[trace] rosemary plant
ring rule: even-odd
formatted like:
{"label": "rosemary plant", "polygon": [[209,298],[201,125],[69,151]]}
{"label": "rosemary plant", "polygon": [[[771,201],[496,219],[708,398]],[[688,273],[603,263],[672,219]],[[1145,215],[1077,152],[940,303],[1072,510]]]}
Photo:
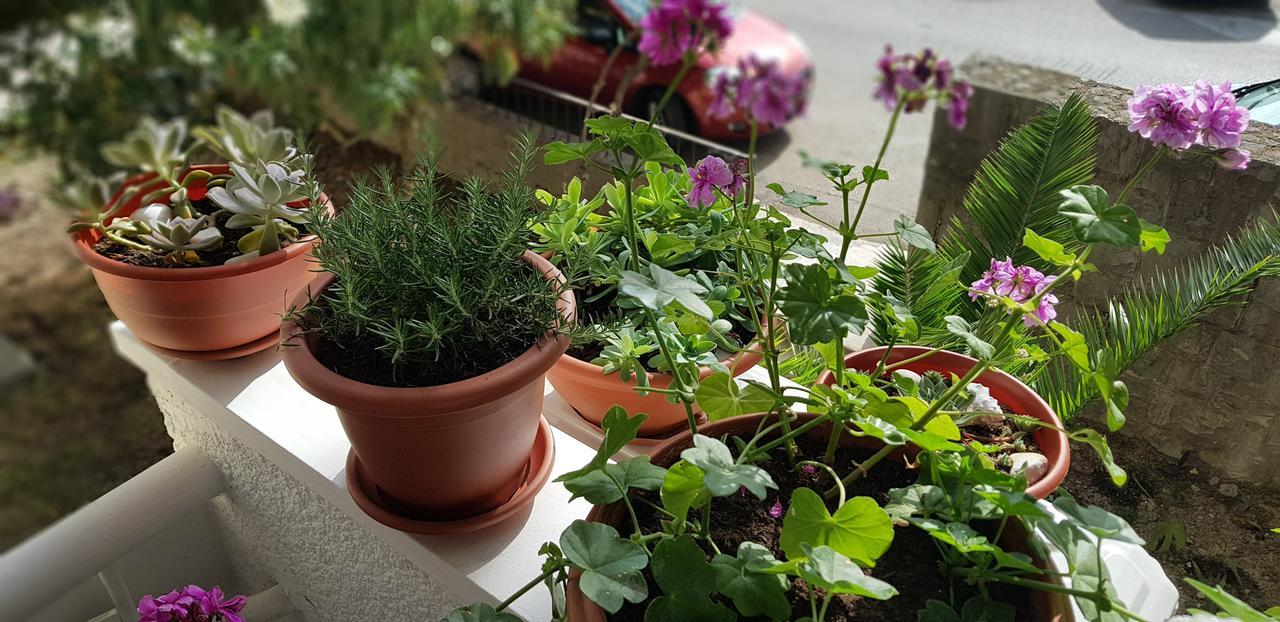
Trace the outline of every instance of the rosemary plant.
{"label": "rosemary plant", "polygon": [[291,310],[290,317],[318,336],[318,357],[337,372],[371,383],[398,386],[428,386],[466,379],[494,369],[527,350],[557,325],[557,288],[520,258],[526,247],[527,223],[537,207],[532,190],[524,183],[534,151],[531,139],[521,140],[498,189],[476,178],[455,187],[440,176],[432,156],[425,156],[401,185],[386,170],[380,171],[374,183],[358,182],[351,195],[350,206],[334,217],[313,209],[312,229],[322,242],[315,253],[321,270],[336,275],[334,283],[302,309]]}

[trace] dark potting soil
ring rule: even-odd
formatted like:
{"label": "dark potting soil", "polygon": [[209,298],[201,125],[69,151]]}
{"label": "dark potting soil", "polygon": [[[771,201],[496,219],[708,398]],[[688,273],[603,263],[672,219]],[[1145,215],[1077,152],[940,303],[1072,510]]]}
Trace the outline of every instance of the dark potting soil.
{"label": "dark potting soil", "polygon": [[[240,239],[251,232],[251,229],[231,229],[224,226],[231,215],[221,210],[207,198],[191,202],[197,213],[204,215],[214,215],[214,223],[223,236],[223,243],[216,249],[194,253],[195,261],[188,263],[168,261],[166,253],[155,253],[134,249],[117,244],[104,237],[94,244],[93,250],[107,258],[134,266],[169,268],[191,268],[223,265],[227,260],[240,255],[237,244]],[[301,235],[306,235],[306,226],[302,224],[295,224]]]}
{"label": "dark potting soil", "polygon": [[[915,620],[929,599],[952,603],[958,612],[965,601],[979,592],[959,579],[953,583],[940,573],[938,549],[930,535],[913,526],[895,527],[892,545],[868,573],[893,585],[900,593],[885,602],[853,596],[837,596],[832,600],[825,619],[830,622],[899,622]],[[733,555],[742,542],[749,541],[768,547],[778,559],[786,559],[778,543],[784,519],[771,517],[769,511],[776,501],[786,508],[795,489],[806,487],[821,493],[831,485],[830,477],[820,470],[814,476],[789,468],[780,451],[774,457],[757,465],[770,473],[779,488],[762,501],[749,494],[717,498],[713,502],[711,535],[720,551]],[[870,496],[883,506],[887,502],[889,489],[907,486],[916,481],[916,474],[898,462],[887,460],[848,488],[847,497]],[[1028,619],[1033,612],[1029,591],[995,584],[989,591],[992,599],[1016,607],[1018,620]],[[789,595],[793,610],[792,620],[810,615],[807,584],[801,579],[792,579]],[[874,453],[873,449],[855,448],[838,449],[836,456],[837,471],[845,470]],[[608,619],[620,622],[642,622],[648,602],[637,604],[628,603]],[[660,531],[660,515],[646,504],[634,504],[638,518],[646,533]],[[821,459],[825,442],[806,436],[798,442],[800,457],[815,460]],[[661,595],[661,591],[646,570],[650,599]],[[659,501],[653,493],[644,493],[653,502]],[[835,503],[828,503],[828,510],[835,511]]]}
{"label": "dark potting soil", "polygon": [[307,147],[315,159],[315,176],[339,213],[346,208],[351,187],[362,177],[373,183],[374,170],[384,167],[397,174],[401,161],[398,155],[368,140],[341,142],[326,131],[315,131],[308,136]]}

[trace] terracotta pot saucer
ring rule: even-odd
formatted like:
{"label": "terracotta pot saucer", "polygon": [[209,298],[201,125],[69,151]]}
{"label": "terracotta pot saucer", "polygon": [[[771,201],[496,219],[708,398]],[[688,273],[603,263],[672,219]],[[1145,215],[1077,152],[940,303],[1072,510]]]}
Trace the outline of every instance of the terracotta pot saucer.
{"label": "terracotta pot saucer", "polygon": [[274,331],[259,339],[241,345],[219,350],[199,351],[176,350],[155,345],[138,338],[145,346],[162,355],[176,358],[189,360],[212,361],[227,360],[245,357],[274,347],[280,340],[279,333]]}
{"label": "terracotta pot saucer", "polygon": [[379,522],[392,528],[411,533],[429,535],[443,535],[467,533],[489,527],[520,513],[532,504],[537,494],[550,479],[555,453],[555,444],[549,422],[543,417],[540,421],[538,430],[524,475],[524,480],[508,500],[494,509],[476,516],[454,520],[436,521],[404,515],[391,509],[386,499],[363,468],[354,451],[349,451],[346,466],[346,482],[349,493],[358,506],[367,514]]}

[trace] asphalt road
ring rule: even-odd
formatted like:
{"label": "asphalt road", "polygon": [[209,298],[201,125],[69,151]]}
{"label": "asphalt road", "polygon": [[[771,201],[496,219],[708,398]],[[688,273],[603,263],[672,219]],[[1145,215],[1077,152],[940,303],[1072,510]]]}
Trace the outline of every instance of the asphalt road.
{"label": "asphalt road", "polygon": [[[797,31],[811,49],[816,67],[816,89],[808,115],[763,143],[763,178],[818,195],[834,203],[838,199],[816,172],[800,167],[799,150],[827,158],[863,164],[872,163],[890,115],[871,98],[875,62],[887,42],[900,51],[915,51],[926,45],[957,62],[971,55],[993,55],[1127,87],[1145,83],[1172,82],[1191,83],[1200,78],[1246,84],[1280,77],[1280,32],[1276,23],[1280,10],[1279,1],[1183,0],[1179,2],[1144,0],[744,0],[743,4]],[[884,166],[892,178],[874,188],[862,231],[887,231],[898,213],[914,214],[923,175],[923,163],[933,115],[919,114],[903,117]],[[826,216],[835,217],[834,205],[828,206]]]}

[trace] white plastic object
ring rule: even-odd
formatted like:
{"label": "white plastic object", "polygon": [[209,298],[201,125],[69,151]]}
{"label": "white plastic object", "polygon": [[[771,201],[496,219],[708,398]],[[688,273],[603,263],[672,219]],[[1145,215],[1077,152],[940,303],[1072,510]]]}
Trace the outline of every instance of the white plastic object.
{"label": "white plastic object", "polygon": [[[1176,613],[1179,602],[1179,594],[1173,583],[1165,574],[1159,563],[1142,546],[1106,539],[1101,546],[1101,556],[1119,598],[1129,610],[1146,620],[1166,620]],[[1059,572],[1067,572],[1066,558],[1054,548],[1050,560]],[[1053,516],[1056,522],[1066,519],[1066,515],[1046,501],[1039,501],[1038,505]],[[1085,619],[1073,599],[1072,612],[1076,621]],[[1043,541],[1044,537],[1038,530],[1035,535]],[[1063,576],[1063,582],[1069,586],[1070,579]],[[1096,541],[1096,537],[1089,534],[1090,538]]]}

